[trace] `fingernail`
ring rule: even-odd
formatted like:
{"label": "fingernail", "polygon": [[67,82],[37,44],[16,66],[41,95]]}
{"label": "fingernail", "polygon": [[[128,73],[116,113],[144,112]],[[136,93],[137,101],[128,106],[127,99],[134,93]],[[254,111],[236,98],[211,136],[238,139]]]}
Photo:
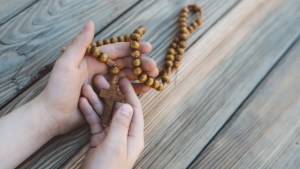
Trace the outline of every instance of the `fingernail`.
{"label": "fingernail", "polygon": [[132,116],[133,111],[131,106],[127,104],[123,104],[121,107],[121,113],[122,113],[127,116],[130,117]]}

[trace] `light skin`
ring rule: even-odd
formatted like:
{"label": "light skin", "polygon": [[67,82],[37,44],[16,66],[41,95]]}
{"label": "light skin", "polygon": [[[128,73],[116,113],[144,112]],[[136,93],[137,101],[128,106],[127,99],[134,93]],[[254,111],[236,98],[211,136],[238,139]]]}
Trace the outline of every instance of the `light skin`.
{"label": "light skin", "polygon": [[[102,109],[101,103],[93,104],[92,100],[88,98],[92,92],[84,92],[92,82],[93,76],[95,85],[100,86],[97,79],[102,78],[101,83],[104,88],[108,86],[103,86],[108,69],[106,65],[98,62],[93,58],[89,56],[84,56],[86,48],[92,41],[94,34],[94,25],[92,21],[88,21],[85,25],[82,30],[73,40],[61,57],[58,58],[53,68],[46,88],[34,99],[0,119],[0,134],[2,137],[0,140],[0,159],[6,163],[0,163],[0,168],[14,168],[22,162],[48,141],[55,136],[67,133],[82,125],[85,121],[78,107],[78,102],[83,110],[89,106],[100,112]],[[105,132],[104,140],[100,141],[93,138],[99,135],[93,135],[92,140],[96,140],[95,143],[100,143],[90,150],[85,161],[86,167],[92,167],[95,160],[99,157],[110,157],[129,167],[131,168],[136,158],[131,158],[130,163],[125,161],[119,154],[111,153],[119,148],[123,151],[126,147],[126,153],[132,152],[136,157],[141,150],[143,143],[143,139],[141,139],[143,127],[142,113],[139,101],[136,97],[135,93],[144,93],[151,89],[143,84],[131,84],[125,77],[120,82],[121,88],[126,97],[126,103],[117,109],[114,117],[115,125],[111,125]],[[127,77],[130,80],[136,78],[134,74],[130,71],[131,66],[130,49],[128,43],[124,42],[110,45],[101,46],[101,51],[106,52],[117,64],[122,69],[119,75]],[[146,57],[142,57],[142,67],[150,76],[156,76],[158,72],[154,61]],[[132,133],[135,139],[142,146],[130,151],[129,145]],[[141,44],[141,53],[146,54],[151,51],[151,45],[145,42]],[[118,139],[121,131],[123,134],[123,141],[126,140],[127,144],[117,145],[116,139]],[[125,116],[121,109],[124,106],[131,110]],[[123,130],[125,125],[130,126],[127,130],[129,136],[125,137],[125,130]],[[91,124],[88,117],[88,111],[84,111],[84,115],[88,123]],[[119,130],[117,126],[118,122],[124,126]],[[118,120],[118,117],[128,120],[126,124],[122,120]],[[80,98],[81,91],[82,89],[84,97]],[[94,128],[91,126],[92,132]],[[107,168],[105,165],[101,167]]]}

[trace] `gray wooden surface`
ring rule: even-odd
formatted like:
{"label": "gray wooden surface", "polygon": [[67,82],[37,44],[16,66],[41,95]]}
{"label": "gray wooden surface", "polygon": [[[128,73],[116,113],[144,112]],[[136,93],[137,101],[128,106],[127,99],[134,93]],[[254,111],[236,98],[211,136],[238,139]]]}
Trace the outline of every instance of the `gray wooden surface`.
{"label": "gray wooden surface", "polygon": [[[137,26],[144,25],[149,29],[143,40],[150,41],[155,49],[149,56],[155,59],[160,64],[171,39],[177,30],[176,23],[179,11],[184,4],[195,3],[200,4],[204,12],[205,24],[189,39],[189,47],[179,70],[172,75],[172,83],[162,94],[153,91],[140,97],[144,109],[145,125],[145,149],[136,164],[135,168],[219,168],[242,167],[255,168],[259,166],[274,168],[298,168],[299,146],[293,146],[289,143],[299,144],[299,125],[291,123],[300,121],[299,112],[299,87],[298,64],[299,42],[295,45],[300,33],[300,2],[296,0],[194,0],[104,1],[30,1],[19,3],[12,1],[5,6],[0,6],[0,14],[5,13],[0,18],[0,58],[4,61],[0,62],[0,117],[23,104],[38,94],[45,86],[53,63],[59,56],[59,49],[70,41],[88,17],[96,23],[96,39],[129,33]],[[18,168],[79,168],[86,151],[89,138],[88,127],[83,127],[67,135],[55,138],[22,164]],[[265,104],[270,106],[276,104],[275,113],[264,108]],[[286,88],[279,86],[265,85],[265,84],[282,82]],[[252,146],[239,147],[233,143]],[[256,120],[259,120],[259,125],[252,127]],[[249,138],[244,132],[248,132],[254,136]],[[293,97],[286,94],[293,91]],[[248,108],[256,111],[244,111]],[[286,137],[279,137],[288,132]],[[286,108],[290,103],[291,109]],[[289,73],[284,74],[286,68]],[[277,92],[272,93],[271,88]]]}

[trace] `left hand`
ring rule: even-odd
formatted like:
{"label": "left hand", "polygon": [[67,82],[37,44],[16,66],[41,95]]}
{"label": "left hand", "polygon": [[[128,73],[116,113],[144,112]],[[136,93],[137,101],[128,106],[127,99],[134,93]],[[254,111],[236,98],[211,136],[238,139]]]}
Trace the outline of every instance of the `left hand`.
{"label": "left hand", "polygon": [[[56,62],[46,87],[39,96],[35,98],[36,102],[41,103],[46,110],[46,119],[50,120],[54,127],[55,135],[63,134],[83,124],[84,121],[78,108],[78,100],[79,102],[81,88],[83,84],[91,84],[92,78],[97,74],[103,75],[107,73],[108,67],[103,63],[96,61],[96,59],[89,56],[84,57],[87,46],[91,43],[94,35],[94,25],[92,21],[88,21],[85,25],[80,33],[76,36],[60,58]],[[131,66],[130,50],[129,43],[125,42],[115,43],[116,44],[105,45],[100,47],[102,52],[106,52],[110,58],[114,60],[121,69],[120,76],[125,76],[130,79],[137,78],[130,70]],[[158,71],[156,67],[156,63],[151,59],[143,56],[141,59],[142,61],[142,67],[149,75],[154,77],[158,75]],[[151,52],[151,46],[149,43],[141,42],[140,52],[144,54]],[[136,93],[147,92],[150,88],[141,84],[133,84]]]}

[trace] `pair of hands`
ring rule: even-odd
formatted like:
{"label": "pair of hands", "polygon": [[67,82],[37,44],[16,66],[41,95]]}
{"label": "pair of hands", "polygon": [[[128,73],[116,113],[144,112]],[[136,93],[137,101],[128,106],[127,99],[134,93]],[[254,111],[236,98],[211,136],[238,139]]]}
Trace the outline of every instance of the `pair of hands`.
{"label": "pair of hands", "polygon": [[[136,78],[132,71],[129,43],[124,42],[102,46],[101,51],[106,52],[117,64],[121,69],[120,76],[128,77],[120,80],[120,88],[125,97],[126,104],[117,104],[117,109],[114,114],[113,119],[109,128],[103,129],[98,115],[102,115],[103,104],[99,99],[96,92],[92,88],[92,83],[99,90],[102,88],[109,88],[109,84],[107,78],[108,67],[104,64],[89,56],[84,56],[87,47],[92,41],[94,34],[94,25],[92,21],[88,21],[85,25],[80,33],[76,36],[60,58],[56,62],[46,87],[38,97],[33,101],[45,108],[47,122],[44,123],[52,127],[50,131],[53,136],[66,133],[83,124],[85,119],[90,125],[92,136],[90,144],[92,148],[89,150],[84,163],[84,167],[90,168],[103,166],[103,168],[131,168],[138,157],[144,146],[143,129],[144,124],[142,110],[139,100],[135,93],[144,93],[151,89],[143,84],[132,84],[128,81]],[[157,76],[158,72],[155,62],[151,59],[146,57],[142,57],[142,68],[151,76]],[[145,54],[151,51],[151,44],[141,42],[141,53]],[[78,109],[78,102],[82,112]]]}

